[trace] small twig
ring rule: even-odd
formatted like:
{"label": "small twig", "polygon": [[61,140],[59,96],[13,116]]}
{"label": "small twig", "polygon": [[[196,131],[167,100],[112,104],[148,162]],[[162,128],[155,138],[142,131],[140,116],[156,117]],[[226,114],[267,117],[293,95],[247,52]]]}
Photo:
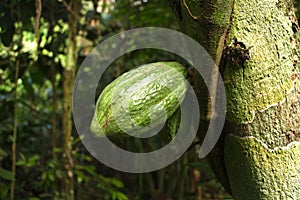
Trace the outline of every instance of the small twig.
{"label": "small twig", "polygon": [[[15,185],[16,167],[16,159],[17,149],[16,151],[17,146],[16,141],[17,141],[17,137],[18,117],[18,104],[17,100],[18,94],[18,86],[19,70],[19,66],[20,62],[19,58],[17,58],[15,68],[16,66],[14,85],[15,86],[14,91],[14,113],[13,130],[11,151],[11,156],[12,162],[11,171],[14,177],[11,182],[10,189],[10,200],[14,200],[15,198]],[[21,17],[20,16],[20,7],[21,6],[17,5],[17,21],[20,21]],[[16,31],[16,33],[20,34],[21,30],[19,27]]]}
{"label": "small twig", "polygon": [[195,20],[199,20],[199,16],[196,16],[192,14],[185,0],[182,0],[182,1],[188,12],[191,17]]}
{"label": "small twig", "polygon": [[77,18],[78,22],[80,20],[80,16],[77,14],[76,13],[74,10],[72,10],[71,6],[72,8],[72,2],[74,1],[69,2],[71,3],[69,4],[64,0],[62,0],[62,2],[70,13],[76,18]]}
{"label": "small twig", "polygon": [[[19,74],[19,59],[17,59],[16,64],[15,80],[14,101],[14,118],[13,127],[12,146],[12,156],[11,154],[12,162],[12,166],[11,170],[14,177],[15,177],[16,173],[16,147],[17,135],[18,117],[18,104],[17,100],[18,94],[17,85]],[[15,178],[13,178],[11,182],[10,191],[10,199],[13,200],[14,200],[15,184]]]}
{"label": "small twig", "polygon": [[53,94],[52,101],[52,110],[51,123],[52,143],[52,158],[56,160],[57,158],[55,150],[57,145],[56,125],[56,117],[57,105],[57,101],[56,94],[57,96],[56,87],[56,75],[55,64],[53,61],[51,64],[51,82]]}
{"label": "small twig", "polygon": [[39,26],[40,20],[42,9],[42,4],[41,0],[37,0],[35,1],[36,11],[36,15],[34,23],[34,30],[36,37],[37,45],[39,42]]}

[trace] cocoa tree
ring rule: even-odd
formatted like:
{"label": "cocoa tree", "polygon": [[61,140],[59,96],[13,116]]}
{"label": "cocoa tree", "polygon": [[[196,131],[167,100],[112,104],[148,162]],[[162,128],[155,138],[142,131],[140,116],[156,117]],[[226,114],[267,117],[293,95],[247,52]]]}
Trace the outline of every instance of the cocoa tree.
{"label": "cocoa tree", "polygon": [[[223,186],[236,199],[300,199],[300,193],[300,101],[298,57],[297,47],[298,43],[297,38],[298,27],[292,0],[264,0],[260,1],[252,0],[183,0],[181,1],[172,1],[171,5],[177,16],[182,31],[200,43],[210,54],[223,77],[227,98],[227,111],[226,122],[222,136],[214,150],[209,154],[209,160],[212,167]],[[202,116],[201,124],[204,128],[209,120],[210,106],[209,98],[199,98],[200,105],[205,112]],[[206,91],[200,76],[197,75],[195,87],[199,94]],[[198,133],[202,135],[206,133]]]}

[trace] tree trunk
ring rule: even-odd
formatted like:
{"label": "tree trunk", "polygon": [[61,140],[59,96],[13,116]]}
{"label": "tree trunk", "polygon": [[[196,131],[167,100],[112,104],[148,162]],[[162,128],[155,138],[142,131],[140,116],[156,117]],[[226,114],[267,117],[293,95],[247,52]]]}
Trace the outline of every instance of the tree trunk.
{"label": "tree trunk", "polygon": [[[298,60],[296,34],[298,27],[293,8],[293,2],[289,0],[226,0],[222,1],[214,0],[182,0],[179,5],[174,5],[182,31],[195,39],[206,48],[215,61],[223,77],[227,98],[227,113],[223,136],[209,156],[210,163],[224,187],[231,193],[235,199],[249,200],[266,199],[300,199],[300,105],[299,70],[296,65]],[[199,76],[195,85],[198,92],[204,90]],[[210,102],[200,101],[200,107],[205,108]],[[205,114],[202,118],[202,124],[206,124]],[[206,114],[210,112],[208,107]]]}
{"label": "tree trunk", "polygon": [[12,144],[12,149],[11,154],[12,162],[12,166],[11,170],[12,174],[14,177],[11,182],[10,189],[10,200],[14,200],[15,196],[15,185],[16,179],[15,181],[16,173],[16,164],[17,150],[17,146],[16,141],[17,143],[17,138],[18,116],[18,89],[19,71],[19,64],[20,62],[18,58],[17,57],[16,63],[16,67],[14,85],[15,85],[14,94],[14,121],[13,125]]}
{"label": "tree trunk", "polygon": [[72,147],[72,137],[71,139],[72,133],[72,91],[74,82],[75,72],[75,68],[77,61],[76,34],[77,36],[77,24],[79,19],[80,5],[80,1],[75,0],[68,3],[70,4],[65,3],[69,12],[68,21],[69,29],[69,33],[67,43],[67,60],[66,65],[63,72],[63,125],[62,123],[63,128],[64,142],[63,140],[65,162],[66,178],[64,181],[64,195],[66,200],[74,200],[74,189],[73,170]]}

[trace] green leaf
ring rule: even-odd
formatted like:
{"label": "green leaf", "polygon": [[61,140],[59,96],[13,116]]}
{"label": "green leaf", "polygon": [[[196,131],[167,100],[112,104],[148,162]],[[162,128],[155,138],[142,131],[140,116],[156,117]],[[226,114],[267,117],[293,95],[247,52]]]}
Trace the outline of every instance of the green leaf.
{"label": "green leaf", "polygon": [[55,178],[54,174],[51,170],[49,173],[48,171],[48,177],[51,182],[54,182]]}
{"label": "green leaf", "polygon": [[6,158],[7,154],[4,150],[0,148],[0,162],[5,156]]}
{"label": "green leaf", "polygon": [[117,187],[118,188],[123,188],[124,187],[124,183],[121,181],[117,179],[113,178],[111,181],[113,185]]}
{"label": "green leaf", "polygon": [[9,185],[2,183],[0,183],[0,198],[1,200],[8,199],[5,197],[8,197]]}
{"label": "green leaf", "polygon": [[128,200],[127,196],[124,194],[120,192],[114,191],[112,194],[112,199],[115,200]]}
{"label": "green leaf", "polygon": [[26,160],[26,159],[23,153],[20,153],[20,160],[17,161],[16,165],[19,166],[25,166],[27,161]]}
{"label": "green leaf", "polygon": [[31,167],[35,165],[37,163],[35,162],[39,160],[39,156],[37,155],[35,155],[29,158],[27,163],[27,167]]}
{"label": "green leaf", "polygon": [[4,178],[2,179],[11,180],[9,181],[14,180],[14,176],[12,172],[0,167],[0,177]]}

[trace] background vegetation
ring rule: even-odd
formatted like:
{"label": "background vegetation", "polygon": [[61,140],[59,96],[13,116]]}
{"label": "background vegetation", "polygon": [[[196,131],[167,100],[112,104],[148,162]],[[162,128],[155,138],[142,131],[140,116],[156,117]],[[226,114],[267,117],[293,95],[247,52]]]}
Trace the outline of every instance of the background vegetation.
{"label": "background vegetation", "polygon": [[[199,160],[197,156],[198,147],[197,145],[186,153],[176,162],[164,169],[152,173],[140,174],[130,174],[116,171],[107,167],[93,158],[86,150],[80,141],[74,127],[68,136],[66,122],[70,116],[66,115],[66,108],[64,104],[70,100],[65,96],[69,88],[66,80],[73,81],[72,73],[76,71],[85,57],[94,46],[109,37],[124,30],[148,26],[163,27],[178,30],[179,28],[170,6],[167,1],[151,0],[95,0],[91,1],[85,0],[78,1],[38,0],[6,0],[0,2],[0,124],[0,199],[28,199],[32,200],[45,199],[114,199],[118,200],[135,199],[217,199],[230,198],[215,178],[205,160]],[[98,93],[110,82],[124,72],[143,63],[158,61],[179,59],[175,55],[165,52],[156,50],[142,50],[132,52],[123,56],[114,62],[102,78]],[[123,142],[122,146],[139,145],[138,141],[134,143]],[[300,4],[296,2],[297,11],[300,11]],[[76,44],[73,49],[71,44]]]}

